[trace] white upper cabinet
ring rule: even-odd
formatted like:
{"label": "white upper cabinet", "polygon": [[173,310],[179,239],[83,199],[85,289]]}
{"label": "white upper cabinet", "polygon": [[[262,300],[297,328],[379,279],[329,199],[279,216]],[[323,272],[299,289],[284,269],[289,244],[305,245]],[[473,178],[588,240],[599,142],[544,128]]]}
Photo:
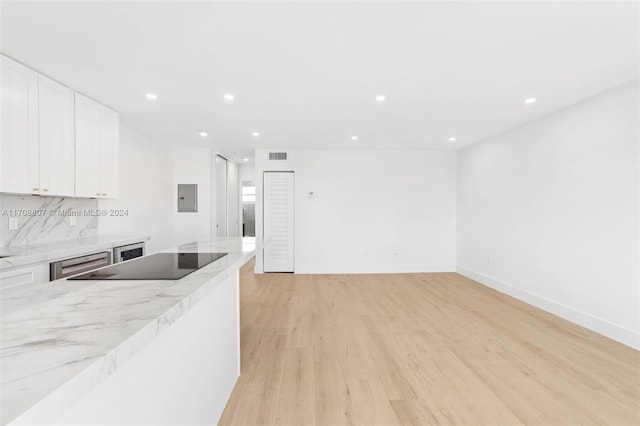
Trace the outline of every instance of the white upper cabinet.
{"label": "white upper cabinet", "polygon": [[0,176],[0,192],[40,194],[39,171],[38,103],[38,73],[4,56],[0,56],[1,66],[1,105]]}
{"label": "white upper cabinet", "polygon": [[76,196],[83,197],[101,197],[99,170],[100,108],[99,104],[81,95],[75,94],[75,154]]}
{"label": "white upper cabinet", "polygon": [[1,154],[2,174],[0,184],[0,191],[12,193],[26,193],[46,195],[74,196],[74,145],[73,122],[73,91],[66,87],[9,58],[2,56],[2,127]]}
{"label": "white upper cabinet", "polygon": [[76,93],[71,89],[1,54],[1,87],[0,192],[24,194],[101,198],[114,198],[118,196],[119,166],[119,118],[117,113],[86,97]]}
{"label": "white upper cabinet", "polygon": [[75,97],[75,160],[76,196],[81,197],[104,198],[114,198],[118,197],[119,179],[118,159],[119,155],[119,121],[117,113],[90,99],[76,92]]}
{"label": "white upper cabinet", "polygon": [[119,194],[119,117],[117,113],[105,107],[102,107],[100,118],[100,183],[102,196],[109,198],[117,198]]}
{"label": "white upper cabinet", "polygon": [[41,195],[74,196],[74,182],[74,99],[72,90],[40,74],[38,78],[39,92],[39,109],[40,190]]}

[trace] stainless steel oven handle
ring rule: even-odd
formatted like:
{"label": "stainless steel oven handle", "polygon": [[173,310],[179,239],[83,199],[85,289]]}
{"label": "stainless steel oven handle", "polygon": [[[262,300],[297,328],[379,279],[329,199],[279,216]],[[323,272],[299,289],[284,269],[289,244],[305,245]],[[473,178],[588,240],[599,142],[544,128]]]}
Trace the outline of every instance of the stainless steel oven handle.
{"label": "stainless steel oven handle", "polygon": [[105,259],[109,253],[107,252],[100,253],[74,258],[61,261],[63,268],[66,267],[97,260]]}

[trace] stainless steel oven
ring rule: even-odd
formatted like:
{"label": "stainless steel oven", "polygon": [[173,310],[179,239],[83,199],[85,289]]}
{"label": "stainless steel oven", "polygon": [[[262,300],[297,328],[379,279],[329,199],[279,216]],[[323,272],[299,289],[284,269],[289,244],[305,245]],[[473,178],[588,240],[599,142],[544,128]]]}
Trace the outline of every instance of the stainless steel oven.
{"label": "stainless steel oven", "polygon": [[114,263],[118,263],[138,257],[144,256],[145,252],[145,243],[143,242],[142,242],[116,247],[113,250],[113,255]]}
{"label": "stainless steel oven", "polygon": [[92,254],[50,263],[50,279],[51,281],[86,272],[111,264],[111,252],[101,252]]}

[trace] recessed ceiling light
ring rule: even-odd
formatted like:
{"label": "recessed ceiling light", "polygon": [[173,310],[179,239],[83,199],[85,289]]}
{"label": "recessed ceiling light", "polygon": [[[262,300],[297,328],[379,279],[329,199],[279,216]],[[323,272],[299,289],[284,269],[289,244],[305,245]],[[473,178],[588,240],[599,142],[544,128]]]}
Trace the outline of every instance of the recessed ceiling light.
{"label": "recessed ceiling light", "polygon": [[244,159],[243,157],[243,161],[245,162],[248,162],[249,160],[249,159],[245,157]]}
{"label": "recessed ceiling light", "polygon": [[536,98],[528,98],[526,99],[525,99],[524,103],[527,104],[532,104],[536,102]]}
{"label": "recessed ceiling light", "polygon": [[145,95],[147,99],[152,100],[157,100],[157,95],[153,93],[148,93]]}
{"label": "recessed ceiling light", "polygon": [[377,100],[375,101],[382,102],[386,100],[386,96],[384,95],[377,95],[375,99]]}
{"label": "recessed ceiling light", "polygon": [[224,99],[228,101],[233,101],[235,98],[236,97],[232,94],[228,93],[224,95]]}
{"label": "recessed ceiling light", "polygon": [[258,137],[260,136],[259,132],[253,132],[252,135],[254,137]]}
{"label": "recessed ceiling light", "polygon": [[203,137],[209,136],[207,135],[209,134],[205,131],[199,131],[199,135]]}
{"label": "recessed ceiling light", "polygon": [[456,138],[454,137],[449,137],[448,141],[449,140],[451,142],[455,142],[456,140]]}
{"label": "recessed ceiling light", "polygon": [[351,137],[351,140],[358,140],[358,136],[355,136],[355,135]]}

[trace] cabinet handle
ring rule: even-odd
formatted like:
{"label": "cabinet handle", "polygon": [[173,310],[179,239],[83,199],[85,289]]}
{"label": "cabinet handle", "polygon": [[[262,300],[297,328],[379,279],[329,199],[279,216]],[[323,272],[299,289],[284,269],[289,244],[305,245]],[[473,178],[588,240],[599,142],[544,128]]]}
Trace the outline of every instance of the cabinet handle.
{"label": "cabinet handle", "polygon": [[107,193],[102,193],[102,196],[107,196]]}
{"label": "cabinet handle", "polygon": [[100,196],[102,194],[98,192],[98,193],[95,194],[98,196]]}
{"label": "cabinet handle", "polygon": [[46,188],[42,190],[45,192],[47,192],[50,191]]}
{"label": "cabinet handle", "polygon": [[39,188],[33,188],[32,191],[39,191]]}

